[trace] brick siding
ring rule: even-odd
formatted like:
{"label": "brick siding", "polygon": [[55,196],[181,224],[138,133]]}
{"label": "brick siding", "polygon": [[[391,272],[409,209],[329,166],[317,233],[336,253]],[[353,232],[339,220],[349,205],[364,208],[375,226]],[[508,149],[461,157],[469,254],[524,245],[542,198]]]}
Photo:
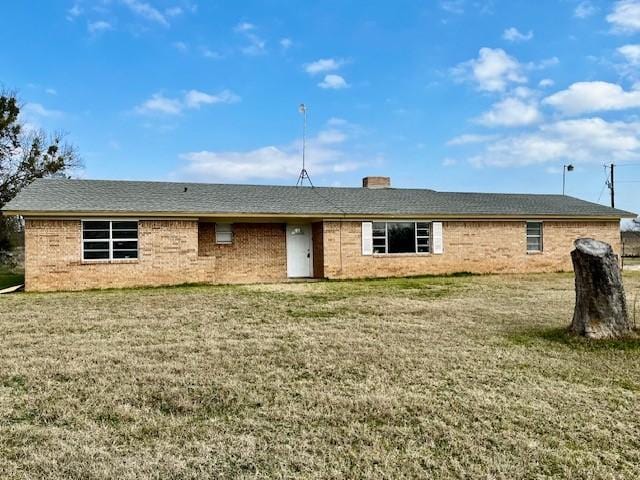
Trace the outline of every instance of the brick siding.
{"label": "brick siding", "polygon": [[[25,231],[25,262],[26,288],[30,291],[74,290],[99,288],[167,285],[187,283],[240,283],[286,281],[286,229],[283,223],[233,223],[234,240],[231,245],[215,245],[215,224],[188,220],[142,220],[139,224],[139,259],[109,263],[83,262],[81,258],[81,222],[77,220],[27,220]],[[536,254],[526,254],[525,221],[448,221],[443,224],[444,253],[440,255],[385,255],[363,256],[361,252],[361,222],[326,221],[313,223],[314,276],[329,278],[379,277],[465,272],[547,272],[572,270],[569,254],[577,237],[587,236],[597,238],[612,244],[618,254],[621,247],[618,222],[544,222],[544,251]]]}
{"label": "brick siding", "polygon": [[443,223],[444,254],[407,254],[362,256],[361,233],[361,222],[345,222],[329,221],[324,223],[324,274],[326,278],[382,277],[463,272],[483,273],[550,272],[572,270],[570,255],[574,240],[580,237],[591,237],[611,243],[616,253],[620,253],[620,241],[619,222],[583,222],[549,221],[543,223],[544,251],[539,253],[526,253],[525,221],[449,221]]}
{"label": "brick siding", "polygon": [[244,283],[286,280],[286,254],[284,224],[234,224],[234,241],[232,245],[215,245],[213,224],[204,224],[200,234],[197,221],[187,220],[182,221],[144,220],[139,222],[139,259],[113,262],[83,262],[81,256],[81,222],[77,220],[26,220],[25,233],[25,288],[30,291],[74,290],[98,288],[169,285],[188,283]]}

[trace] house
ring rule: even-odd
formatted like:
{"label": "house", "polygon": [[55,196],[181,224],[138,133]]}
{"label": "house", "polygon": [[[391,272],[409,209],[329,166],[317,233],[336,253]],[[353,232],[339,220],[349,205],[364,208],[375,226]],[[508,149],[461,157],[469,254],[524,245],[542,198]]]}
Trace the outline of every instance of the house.
{"label": "house", "polygon": [[32,291],[73,290],[97,288],[179,284],[196,282],[219,283],[270,282],[309,277],[335,279],[400,276],[462,272],[547,272],[571,270],[569,253],[577,237],[593,237],[610,243],[618,253],[621,248],[619,220],[635,214],[560,195],[546,195],[438,192],[429,189],[392,189],[388,177],[365,177],[361,188],[334,188],[58,179],[37,179],[2,209],[5,215],[21,215],[25,221],[25,261],[26,289]]}

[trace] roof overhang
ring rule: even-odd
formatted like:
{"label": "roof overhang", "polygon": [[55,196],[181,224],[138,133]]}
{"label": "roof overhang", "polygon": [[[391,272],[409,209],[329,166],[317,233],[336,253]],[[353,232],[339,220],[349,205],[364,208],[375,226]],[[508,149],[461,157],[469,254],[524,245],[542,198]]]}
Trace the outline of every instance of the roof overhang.
{"label": "roof overhang", "polygon": [[468,220],[521,220],[525,219],[550,220],[577,220],[590,221],[605,220],[610,221],[625,218],[636,218],[636,215],[630,212],[622,212],[628,215],[570,215],[548,214],[473,214],[414,213],[395,214],[391,213],[370,213],[348,214],[322,213],[297,214],[289,213],[242,213],[220,212],[168,212],[106,211],[22,211],[4,210],[0,212],[6,216],[22,216],[26,218],[66,218],[71,219],[117,217],[130,217],[144,219],[150,218],[167,219],[260,219],[267,220],[272,219],[343,220],[401,219],[417,219]]}

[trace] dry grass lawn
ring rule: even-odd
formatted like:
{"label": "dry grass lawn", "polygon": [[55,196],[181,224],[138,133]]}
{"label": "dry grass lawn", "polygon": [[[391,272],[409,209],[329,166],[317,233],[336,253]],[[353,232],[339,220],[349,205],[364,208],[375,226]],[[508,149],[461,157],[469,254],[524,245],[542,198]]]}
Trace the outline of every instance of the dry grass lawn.
{"label": "dry grass lawn", "polygon": [[[406,478],[410,477],[508,479],[518,478],[635,479],[640,477],[640,345],[638,341],[591,343],[567,337],[561,329],[570,322],[573,306],[572,275],[483,276],[251,286],[192,287],[52,294],[20,294],[0,297],[0,478],[95,479],[122,478]],[[640,289],[640,273],[628,273],[624,279],[631,306]]]}

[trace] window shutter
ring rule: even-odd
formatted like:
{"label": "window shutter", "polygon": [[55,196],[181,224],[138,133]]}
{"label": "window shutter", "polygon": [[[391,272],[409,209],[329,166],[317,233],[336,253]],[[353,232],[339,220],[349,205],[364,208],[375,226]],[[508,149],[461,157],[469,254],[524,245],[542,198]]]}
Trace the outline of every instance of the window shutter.
{"label": "window shutter", "polygon": [[372,226],[372,222],[362,222],[362,255],[373,255],[373,239]]}
{"label": "window shutter", "polygon": [[443,254],[443,229],[442,222],[433,222],[432,225],[433,247],[433,254]]}

